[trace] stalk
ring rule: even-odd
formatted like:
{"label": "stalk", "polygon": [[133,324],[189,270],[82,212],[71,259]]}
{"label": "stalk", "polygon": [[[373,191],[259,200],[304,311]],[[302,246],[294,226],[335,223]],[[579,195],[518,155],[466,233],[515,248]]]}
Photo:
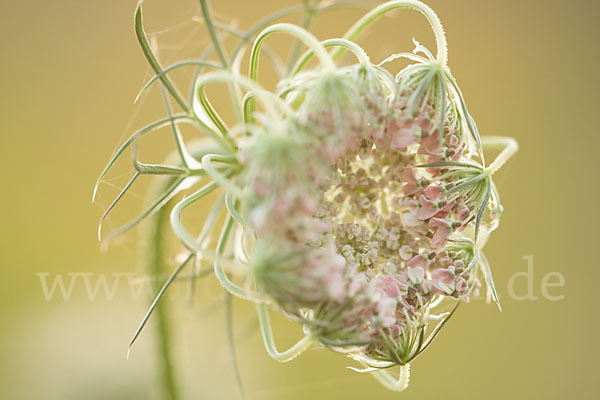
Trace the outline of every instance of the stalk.
{"label": "stalk", "polygon": [[[165,399],[176,400],[180,398],[172,362],[172,355],[170,350],[171,334],[168,318],[168,306],[164,301],[156,306],[155,312],[156,324],[156,346],[162,366],[160,379],[164,388],[165,394]],[[151,221],[151,226],[149,229],[148,236],[151,247],[147,263],[147,269],[151,276],[159,277],[166,272],[164,260],[166,249],[166,244],[163,239],[165,230],[169,225],[169,211],[171,207],[168,204],[159,209],[157,213]],[[164,184],[155,186],[153,192],[162,193],[165,189]],[[155,284],[155,290],[160,289],[159,285]],[[171,180],[167,180],[167,187],[171,184]]]}
{"label": "stalk", "polygon": [[[304,17],[302,23],[302,28],[308,30],[311,23],[315,15],[315,11],[309,0],[303,0],[304,10]],[[299,56],[302,43],[300,39],[296,39],[288,60],[287,69],[289,75]],[[320,0],[317,0],[315,7],[317,7]]]}
{"label": "stalk", "polygon": [[229,64],[226,57],[221,44],[217,36],[214,24],[212,20],[212,16],[207,0],[200,0],[200,4],[207,29],[212,41],[214,47],[219,57],[225,68],[228,68]]}
{"label": "stalk", "polygon": [[[375,8],[366,14],[353,25],[346,33],[343,37],[348,40],[353,41],[363,30],[380,17],[389,12],[396,9],[405,8],[413,9],[422,13],[428,20],[434,32],[436,40],[437,54],[436,58],[438,63],[445,67],[447,63],[447,43],[444,31],[440,20],[435,12],[427,5],[417,0],[396,0],[387,2]],[[334,54],[334,59],[338,59],[344,49],[339,49]]]}
{"label": "stalk", "polygon": [[486,172],[491,176],[501,168],[518,150],[518,144],[515,139],[509,137],[483,136],[482,139],[482,145],[487,148],[492,148],[503,147],[502,151],[490,165],[486,168]]}

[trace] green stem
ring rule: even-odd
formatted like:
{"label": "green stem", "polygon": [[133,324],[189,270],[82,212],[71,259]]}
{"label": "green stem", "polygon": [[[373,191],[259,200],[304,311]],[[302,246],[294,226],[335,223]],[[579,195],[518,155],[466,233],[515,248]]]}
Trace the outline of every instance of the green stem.
{"label": "green stem", "polygon": [[184,122],[193,123],[194,121],[192,117],[182,114],[177,114],[173,116],[156,121],[136,131],[120,146],[110,159],[98,178],[94,187],[92,201],[95,201],[100,183],[115,163],[116,161],[131,144],[138,138],[148,133],[168,125],[172,122]]}
{"label": "green stem", "polygon": [[182,109],[189,113],[189,107],[177,89],[168,76],[164,74],[161,66],[151,47],[143,27],[142,12],[141,6],[143,2],[139,2],[135,14],[135,22],[134,20],[135,31],[138,41],[144,55],[151,67],[157,75],[160,75],[160,79]]}
{"label": "green stem", "polygon": [[275,360],[281,362],[287,362],[297,357],[311,346],[313,342],[312,336],[305,336],[289,349],[283,352],[279,352],[276,348],[272,332],[267,306],[263,303],[257,303],[257,311],[262,334],[265,347],[269,355]]}
{"label": "green stem", "polygon": [[[353,53],[357,58],[360,63],[366,65],[370,63],[370,59],[364,50],[354,42],[339,38],[325,40],[321,43],[324,48],[336,46],[345,48]],[[314,50],[308,49],[290,70],[288,77],[292,77],[302,70],[302,69],[306,64],[314,55]]]}
{"label": "green stem", "polygon": [[515,139],[509,137],[489,136],[485,136],[481,138],[482,140],[482,145],[487,148],[492,147],[492,148],[502,146],[500,147],[504,147],[500,154],[496,158],[486,169],[489,176],[493,175],[496,172],[504,165],[504,163],[518,151],[518,144]]}
{"label": "green stem", "polygon": [[399,392],[404,391],[408,386],[409,380],[409,376],[410,364],[405,364],[400,366],[400,372],[399,376],[397,380],[392,377],[390,373],[386,370],[377,370],[370,373],[375,377],[375,379],[388,389],[394,391]]}
{"label": "green stem", "polygon": [[245,45],[250,41],[252,37],[267,26],[273,24],[277,19],[283,18],[300,11],[303,9],[303,6],[293,6],[274,13],[261,20],[249,29],[233,49],[232,54],[233,59],[237,58]]}
{"label": "green stem", "polygon": [[[315,11],[311,5],[309,0],[303,0],[304,6],[304,17],[302,23],[302,27],[308,30],[309,27],[315,14]],[[299,39],[296,39],[292,50],[289,57],[287,67],[288,75],[292,68],[295,64],[298,58],[300,51],[302,43]],[[316,5],[318,6],[318,0]]]}
{"label": "green stem", "polygon": [[[295,25],[286,23],[279,23],[270,26],[262,31],[258,36],[254,42],[251,50],[250,59],[249,76],[252,81],[256,82],[258,78],[258,66],[259,57],[264,40],[270,35],[274,33],[286,33],[300,40],[310,49],[312,49],[324,68],[329,72],[334,71],[336,67],[334,62],[320,42],[309,32]],[[247,115],[252,115],[254,112],[254,102],[252,99],[248,104]]]}
{"label": "green stem", "polygon": [[219,187],[219,185],[215,182],[207,184],[191,195],[178,202],[171,210],[170,217],[171,227],[178,238],[187,249],[195,253],[200,252],[201,249],[197,242],[196,238],[184,227],[181,221],[181,214],[183,210],[191,204],[203,198]]}
{"label": "green stem", "polygon": [[167,67],[162,70],[159,74],[155,74],[142,88],[134,100],[135,105],[141,97],[146,91],[153,83],[160,79],[168,73],[176,69],[186,66],[196,66],[197,68],[204,67],[208,67],[212,68],[216,70],[220,70],[223,68],[221,66],[208,62],[202,60],[187,60],[178,62]]}
{"label": "green stem", "polygon": [[[214,23],[213,24],[212,15],[207,0],[200,0],[203,15],[207,29],[214,47],[225,69],[230,69],[230,65],[224,52],[223,47],[217,35]],[[228,87],[236,115],[241,119],[242,114],[240,105],[236,95],[236,89],[233,83],[229,83]]]}
{"label": "green stem", "polygon": [[[169,348],[170,340],[170,331],[168,321],[168,311],[167,304],[161,303],[156,306],[156,312],[157,326],[156,344],[161,360],[162,367],[161,374],[161,380],[165,390],[165,398],[171,400],[176,400],[179,398],[177,384],[172,363],[172,355]],[[169,211],[170,207],[162,207],[155,216],[151,230],[149,234],[151,238],[151,255],[149,260],[148,268],[150,275],[158,277],[165,272],[166,268],[164,261],[166,248],[166,242],[163,237],[164,230],[169,224]]]}
{"label": "green stem", "polygon": [[214,47],[216,51],[224,66],[227,68],[229,64],[223,50],[220,42],[217,36],[214,24],[213,24],[211,11],[210,11],[207,0],[200,0],[200,4],[207,29],[212,41]]}
{"label": "green stem", "polygon": [[241,378],[237,357],[235,345],[235,340],[233,330],[233,320],[232,299],[232,295],[229,293],[225,293],[225,320],[227,340],[229,349],[230,357],[232,364],[233,371],[236,382],[241,398],[245,400],[245,395]]}
{"label": "green stem", "polygon": [[267,111],[273,116],[277,116],[276,110],[275,108],[284,113],[292,113],[292,111],[288,105],[276,96],[274,96],[260,86],[255,80],[251,80],[242,76],[238,76],[234,75],[230,72],[224,71],[220,71],[216,72],[211,72],[204,75],[196,81],[196,92],[200,92],[204,87],[210,83],[232,82],[249,91],[254,92],[256,96],[264,103]]}
{"label": "green stem", "polygon": [[264,40],[270,35],[274,33],[286,33],[295,37],[303,42],[308,47],[313,50],[325,68],[330,71],[335,70],[335,64],[320,42],[309,32],[295,25],[284,23],[280,23],[269,26],[261,32],[256,39],[251,50],[250,63],[250,79],[256,82],[258,75],[258,63],[260,51]]}
{"label": "green stem", "polygon": [[[393,0],[385,3],[375,8],[366,14],[353,25],[346,33],[343,37],[353,42],[359,34],[367,27],[377,19],[387,13],[393,10],[403,8],[408,8],[416,10],[420,12],[426,17],[433,29],[436,38],[437,54],[436,58],[438,63],[444,67],[447,63],[447,44],[444,31],[441,23],[435,12],[427,5],[417,0]],[[338,59],[344,49],[340,48],[334,53],[333,58]]]}
{"label": "green stem", "polygon": [[[157,326],[157,344],[158,352],[161,357],[162,364],[161,379],[165,389],[167,399],[172,400],[176,400],[179,398],[177,384],[174,372],[171,353],[169,348],[170,342],[170,331],[168,323],[168,310],[166,304],[158,302],[164,292],[189,260],[180,265],[167,281],[162,288],[156,287],[156,290],[160,289],[159,296],[153,303],[141,326],[136,333],[132,342],[136,339],[152,311],[156,312]],[[166,266],[164,262],[167,242],[164,239],[164,232],[170,225],[170,217],[171,205],[175,200],[170,200],[167,204],[159,209],[152,222],[151,229],[148,234],[151,245],[151,252],[148,261],[148,270],[151,276],[159,277],[166,272]],[[154,193],[161,193],[170,188],[176,178],[174,178],[160,184],[156,184],[150,189]],[[209,184],[209,188],[204,190],[207,192],[213,191]]]}
{"label": "green stem", "polygon": [[222,267],[222,261],[221,259],[225,251],[226,246],[234,224],[234,219],[230,214],[227,218],[217,244],[215,261],[214,262],[214,269],[215,275],[221,284],[229,293],[246,300],[257,302],[265,302],[268,300],[263,296],[256,292],[252,292],[233,283],[227,276]]}

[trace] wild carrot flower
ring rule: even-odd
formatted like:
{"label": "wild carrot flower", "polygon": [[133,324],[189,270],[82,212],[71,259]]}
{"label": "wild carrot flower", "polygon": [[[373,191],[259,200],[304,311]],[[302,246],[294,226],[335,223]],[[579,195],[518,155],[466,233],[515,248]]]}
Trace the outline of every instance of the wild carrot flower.
{"label": "wild carrot flower", "polygon": [[[216,277],[230,293],[256,303],[267,352],[280,362],[292,358],[315,342],[356,359],[386,387],[403,391],[408,383],[408,364],[427,348],[460,302],[478,293],[483,278],[497,300],[488,265],[480,247],[498,224],[501,208],[492,175],[517,150],[516,142],[508,138],[481,138],[447,63],[446,39],[436,14],[419,0],[388,1],[366,14],[343,37],[319,41],[307,31],[291,24],[277,24],[264,28],[253,41],[248,77],[234,72],[218,41],[213,43],[223,64],[219,71],[198,75],[194,81],[195,94],[193,106],[184,102],[150,50],[142,33],[142,44],[163,85],[187,112],[178,119],[189,119],[215,142],[217,150],[191,150],[178,134],[176,115],[168,115],[178,146],[179,164],[138,168],[138,172],[175,176],[174,181],[159,197],[157,208],[162,207],[195,176],[207,176],[212,182],[174,205],[171,214],[172,227],[192,256],[212,260]],[[434,29],[438,50],[436,57],[418,42],[413,53],[396,53],[376,66],[353,40],[376,18],[396,8],[413,8],[424,14]],[[309,47],[298,60],[272,94],[258,84],[258,61],[265,38],[276,33],[290,34]],[[215,250],[203,243],[206,236],[193,237],[181,223],[181,210],[213,191],[221,191],[227,214]],[[204,87],[217,82],[233,85],[232,94],[243,90],[244,96],[231,99],[241,112],[241,121],[229,129],[205,96]],[[306,337],[285,353],[276,351],[266,307],[281,311],[302,326]],[[394,77],[384,68],[385,62],[402,57],[412,62]],[[506,147],[489,167],[483,160],[483,148],[489,145]],[[335,63],[340,51],[351,51],[359,62],[342,66]],[[206,231],[212,231],[221,206],[218,202],[214,216],[207,220]],[[402,367],[397,381],[387,372],[394,364]],[[441,303],[455,305],[451,312],[436,312]],[[309,58],[318,57],[319,66],[307,69]],[[209,30],[213,34],[210,15],[204,14]]]}

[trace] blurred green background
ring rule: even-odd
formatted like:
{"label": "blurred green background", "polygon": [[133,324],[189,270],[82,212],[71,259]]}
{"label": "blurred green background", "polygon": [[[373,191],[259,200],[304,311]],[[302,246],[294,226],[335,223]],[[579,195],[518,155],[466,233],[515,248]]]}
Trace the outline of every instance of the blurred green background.
{"label": "blurred green background", "polygon": [[[482,134],[514,136],[522,148],[496,177],[505,210],[500,229],[493,234],[486,248],[503,304],[503,313],[480,299],[461,307],[426,353],[413,363],[411,385],[402,395],[388,392],[367,375],[359,375],[345,368],[352,361],[326,350],[312,350],[292,362],[278,365],[266,355],[249,306],[234,301],[236,339],[243,381],[248,399],[461,398],[596,399],[599,388],[598,303],[595,293],[600,273],[596,255],[598,236],[598,137],[600,4],[594,0],[540,1],[428,0],[443,21],[449,41],[449,66],[459,83]],[[4,399],[160,399],[159,362],[154,345],[152,322],[126,360],[127,345],[150,300],[147,292],[132,295],[128,275],[122,275],[111,300],[101,289],[93,301],[86,295],[85,276],[94,284],[103,273],[111,286],[119,273],[144,274],[136,231],[115,242],[103,253],[95,236],[98,219],[124,178],[116,175],[104,184],[96,204],[90,204],[93,183],[110,155],[132,130],[165,115],[156,89],[139,105],[132,102],[150,73],[133,35],[134,0],[91,1],[79,0],[32,1],[1,0],[0,24],[2,144],[0,148],[2,183],[0,237],[1,268],[0,397]],[[193,306],[187,297],[187,285],[177,285],[166,300],[174,335],[175,364],[183,398],[228,399],[238,396],[226,346],[220,292],[212,277],[199,283]],[[156,34],[163,64],[197,56],[209,39],[197,19],[201,12],[196,0],[146,0],[145,20],[148,31]],[[412,50],[412,36],[434,50],[433,37],[424,19],[416,12],[400,11],[382,20],[359,41],[376,61],[394,52]],[[212,0],[216,16],[243,29],[275,9],[297,3],[289,0]],[[314,23],[314,32],[321,39],[340,34],[363,12],[352,10],[326,16]],[[77,276],[68,301],[57,292],[46,301],[42,281],[51,283],[59,273],[68,282]],[[509,294],[509,281],[515,273],[528,271],[528,260],[533,260],[530,281],[521,275],[515,279],[514,292],[523,297],[530,288],[538,300],[518,300]],[[282,348],[299,336],[299,328],[276,319]],[[111,225],[140,210],[142,200],[132,195],[133,200],[123,205]],[[543,277],[555,271],[564,277],[564,287],[548,287],[549,300],[542,290]],[[161,143],[147,143],[148,157],[161,154]],[[274,49],[286,49],[290,42],[274,40]],[[133,190],[143,199],[144,187]]]}

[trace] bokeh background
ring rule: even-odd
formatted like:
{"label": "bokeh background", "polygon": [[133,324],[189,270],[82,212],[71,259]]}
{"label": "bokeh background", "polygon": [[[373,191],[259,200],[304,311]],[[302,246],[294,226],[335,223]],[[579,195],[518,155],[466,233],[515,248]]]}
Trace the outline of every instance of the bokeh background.
{"label": "bokeh background", "polygon": [[[596,399],[599,388],[598,303],[596,294],[600,272],[598,262],[598,177],[599,121],[600,3],[591,0],[545,1],[428,0],[445,25],[449,43],[449,65],[483,134],[515,136],[522,149],[497,176],[505,211],[500,229],[492,236],[486,248],[503,305],[503,313],[481,299],[461,307],[430,348],[413,363],[411,385],[402,395],[388,392],[370,377],[347,370],[350,360],[326,350],[312,350],[292,362],[280,365],[267,357],[250,307],[234,301],[236,345],[247,399],[472,398]],[[101,251],[96,235],[97,221],[124,177],[113,176],[102,185],[97,203],[90,203],[93,184],[108,158],[126,136],[145,123],[165,115],[157,89],[135,106],[132,101],[150,74],[133,34],[134,0],[66,0],[44,1],[0,0],[0,74],[1,157],[0,289],[0,398],[9,399],[161,399],[160,368],[152,320],[127,360],[127,344],[150,302],[149,293],[133,296],[125,275],[111,299],[101,290],[92,301],[85,291],[83,274],[87,273],[93,285],[103,273],[112,285],[118,273],[143,274],[144,243],[138,247],[139,231],[133,232]],[[175,366],[182,399],[230,399],[238,396],[225,340],[222,298],[212,277],[199,283],[193,305],[188,298],[188,285],[177,284],[165,302],[170,318]],[[197,56],[208,38],[198,18],[200,10],[196,0],[147,0],[144,5],[147,30],[155,36],[163,64]],[[382,20],[359,41],[376,61],[391,53],[412,50],[412,36],[434,50],[433,37],[424,19],[416,12],[400,11]],[[218,18],[243,29],[275,9],[296,3],[288,0],[212,0]],[[340,35],[363,12],[351,10],[317,19],[312,29],[320,39]],[[60,275],[69,286],[70,273],[80,273],[67,301],[57,292],[46,301],[41,281]],[[139,211],[146,191],[141,186],[108,224]],[[514,273],[527,272],[532,259],[530,281],[520,275],[513,290],[522,297],[530,288],[538,300],[520,300],[509,295],[509,282]],[[276,318],[282,348],[299,336],[299,329]],[[542,292],[543,278],[550,273],[561,273],[565,286],[547,288],[552,300]],[[161,141],[146,144],[148,157],[161,155]],[[289,42],[274,40],[274,49],[289,49]]]}

